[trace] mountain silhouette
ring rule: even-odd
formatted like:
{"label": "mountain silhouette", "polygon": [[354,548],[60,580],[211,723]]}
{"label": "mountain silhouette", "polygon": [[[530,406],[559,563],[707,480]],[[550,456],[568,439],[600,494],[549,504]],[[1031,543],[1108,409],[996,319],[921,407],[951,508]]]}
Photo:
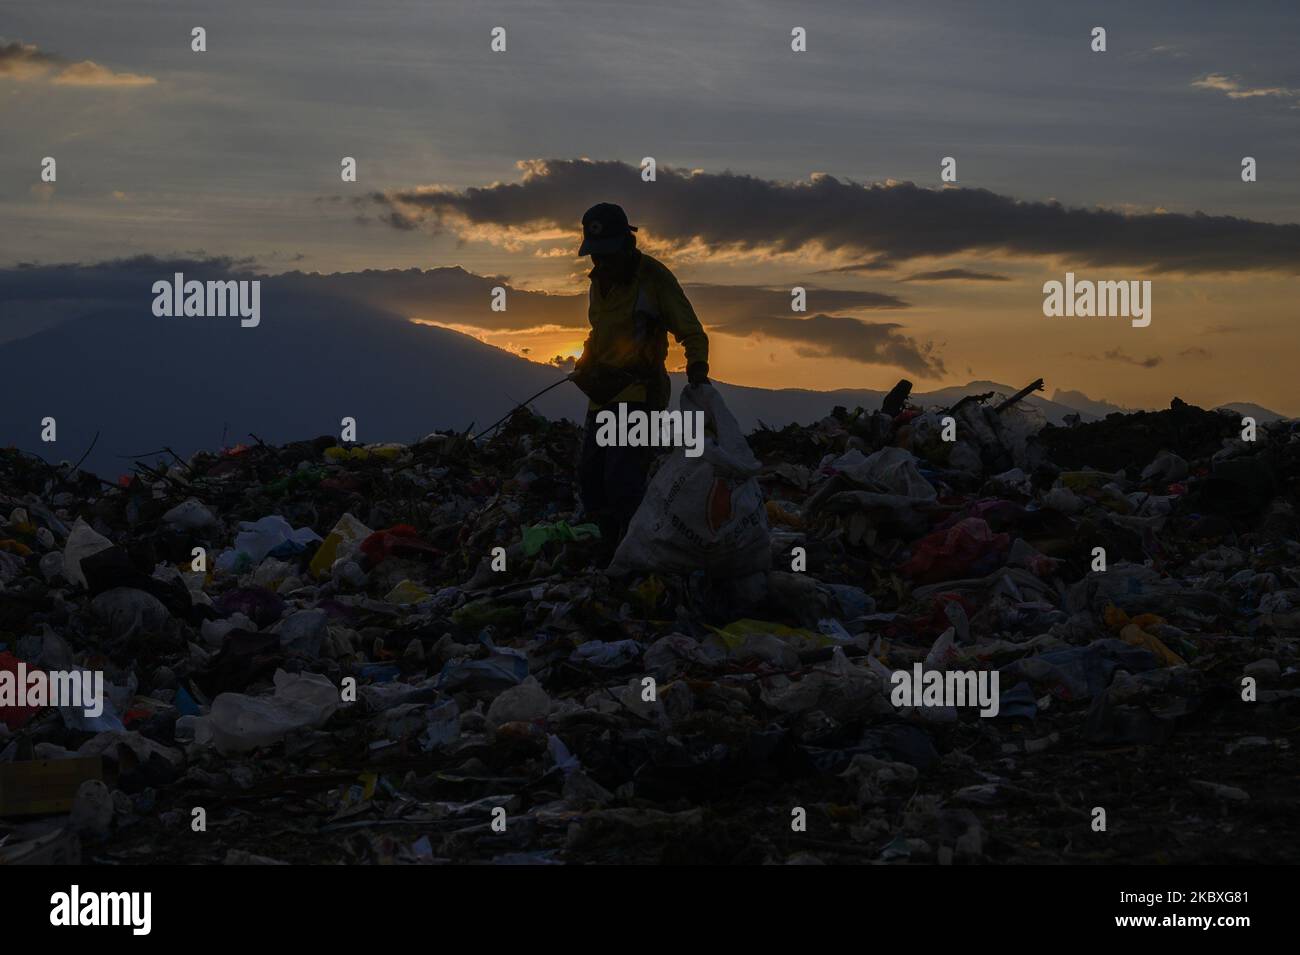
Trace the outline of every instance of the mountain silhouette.
{"label": "mountain silhouette", "polygon": [[[53,462],[78,460],[100,435],[82,466],[108,479],[131,470],[130,457],[169,446],[181,455],[252,441],[251,434],[274,444],[340,432],[343,417],[356,418],[358,442],[411,442],[435,430],[484,428],[526,398],[561,378],[563,371],[512,354],[453,330],[406,321],[403,316],[327,291],[308,291],[306,283],[268,281],[263,284],[261,325],[242,329],[238,318],[155,317],[143,291],[134,305],[114,304],[0,346],[6,396],[0,411],[1,439]],[[886,391],[873,389],[768,389],[714,382],[743,428],[815,422],[837,406],[878,408]],[[574,385],[562,385],[533,404],[534,410],[550,418],[582,419],[587,402]],[[978,381],[912,396],[923,407],[948,406],[965,394],[994,391],[1010,395],[1020,386]],[[1055,424],[1074,411],[1091,421],[1099,405],[1079,393],[1057,392],[1056,397],[1078,397],[1068,404],[1034,395],[1026,399]],[[41,442],[42,418],[55,418],[57,442]],[[674,398],[684,384],[683,375],[673,375]]]}

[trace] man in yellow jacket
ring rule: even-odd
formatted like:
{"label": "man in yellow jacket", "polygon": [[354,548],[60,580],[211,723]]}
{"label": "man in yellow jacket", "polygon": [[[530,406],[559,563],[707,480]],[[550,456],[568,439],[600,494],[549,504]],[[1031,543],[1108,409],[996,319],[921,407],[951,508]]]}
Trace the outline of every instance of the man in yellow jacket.
{"label": "man in yellow jacket", "polygon": [[654,447],[600,447],[596,442],[595,413],[625,403],[629,410],[666,410],[672,389],[666,368],[668,332],[685,348],[689,385],[708,383],[708,338],[681,286],[667,267],[637,249],[635,231],[621,206],[600,202],[583,215],[583,241],[578,254],[591,256],[595,267],[590,271],[589,316],[591,330],[575,369],[575,380],[590,399],[578,477],[585,513],[599,523],[606,546],[611,548],[623,534],[643,495]]}

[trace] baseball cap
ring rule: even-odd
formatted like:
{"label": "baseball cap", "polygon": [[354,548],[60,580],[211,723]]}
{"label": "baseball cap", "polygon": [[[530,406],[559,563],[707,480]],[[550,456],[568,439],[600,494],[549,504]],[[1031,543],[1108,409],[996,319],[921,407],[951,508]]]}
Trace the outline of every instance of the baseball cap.
{"label": "baseball cap", "polygon": [[599,203],[589,208],[582,218],[583,240],[578,254],[582,256],[617,252],[624,248],[627,236],[636,231],[636,227],[630,226],[625,212],[620,206],[610,203]]}

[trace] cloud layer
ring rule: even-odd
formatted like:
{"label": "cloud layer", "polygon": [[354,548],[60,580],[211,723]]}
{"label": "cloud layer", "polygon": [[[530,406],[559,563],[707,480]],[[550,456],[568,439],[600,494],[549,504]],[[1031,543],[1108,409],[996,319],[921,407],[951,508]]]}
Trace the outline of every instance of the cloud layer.
{"label": "cloud layer", "polygon": [[[143,256],[88,265],[24,266],[0,271],[0,315],[40,315],[43,324],[54,324],[102,307],[148,307],[153,281],[181,272],[188,278],[257,277],[268,288],[340,302],[354,302],[388,315],[492,332],[569,328],[580,338],[587,327],[587,293],[553,294],[511,287],[507,278],[477,275],[460,268],[372,270],[323,274],[293,271],[272,276],[254,273],[251,261],[225,258],[164,258]],[[901,333],[901,324],[867,322],[843,313],[908,307],[907,302],[894,296],[867,291],[807,288],[808,306],[819,311],[811,317],[790,317],[791,290],[742,285],[687,284],[683,287],[710,333],[793,342],[797,353],[806,357],[835,357],[863,363],[898,366],[920,377],[940,375],[945,367],[931,344],[921,344]],[[505,287],[507,309],[492,311],[492,289]],[[0,323],[0,341],[21,334]]]}
{"label": "cloud layer", "polygon": [[756,336],[793,342],[795,352],[802,357],[845,359],[861,363],[895,366],[919,376],[930,377],[942,375],[947,370],[931,344],[921,344],[899,333],[898,323],[877,323],[819,313],[806,319],[775,316],[760,316],[741,320],[716,327],[714,331],[735,336]]}
{"label": "cloud layer", "polygon": [[922,272],[908,276],[900,281],[913,282],[961,281],[1007,282],[1011,280],[1006,276],[993,273],[974,271],[961,268],[946,269]]}
{"label": "cloud layer", "polygon": [[1091,361],[1098,361],[1119,362],[1147,369],[1155,368],[1162,364],[1163,360],[1160,356],[1149,356],[1145,358],[1140,358],[1127,354],[1121,347],[1105,351],[1101,356],[1093,354],[1081,355],[1083,359]]}
{"label": "cloud layer", "polygon": [[1300,90],[1287,87],[1250,87],[1243,84],[1239,78],[1220,73],[1211,73],[1192,82],[1191,87],[1220,92],[1233,100],[1272,97],[1293,100],[1300,97]]}
{"label": "cloud layer", "polygon": [[116,72],[90,60],[72,62],[57,54],[40,50],[36,45],[14,41],[0,44],[0,77],[22,82],[47,80],[55,85],[83,87],[118,88],[148,86],[158,82],[153,77],[127,72]]}
{"label": "cloud layer", "polygon": [[1300,271],[1300,224],[1273,224],[1227,216],[1165,213],[1134,214],[1102,209],[1069,208],[1054,202],[1023,201],[977,188],[926,189],[909,182],[860,184],[820,174],[799,182],[773,181],[730,172],[708,173],[659,167],[656,183],[641,182],[640,169],[617,161],[561,160],[524,161],[522,181],[456,190],[434,186],[371,195],[396,227],[409,228],[424,223],[472,238],[507,241],[571,231],[576,240],[581,212],[597,201],[620,202],[652,241],[674,248],[702,247],[715,253],[736,251],[797,252],[869,259],[873,268],[913,259],[975,253],[1019,257],[1052,256],[1075,266],[1108,266],[1164,272]]}

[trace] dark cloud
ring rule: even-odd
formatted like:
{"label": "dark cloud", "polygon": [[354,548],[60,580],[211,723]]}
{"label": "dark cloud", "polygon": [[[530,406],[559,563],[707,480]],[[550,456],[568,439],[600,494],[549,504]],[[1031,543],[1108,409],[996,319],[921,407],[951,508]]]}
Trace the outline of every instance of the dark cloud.
{"label": "dark cloud", "polygon": [[[779,316],[789,315],[792,300],[791,289],[753,286],[720,285],[700,283],[687,283],[684,289],[702,320],[725,321],[755,314]],[[809,310],[834,314],[863,310],[900,309],[909,307],[909,302],[892,295],[868,291],[837,290],[805,286],[806,292],[806,303]]]}
{"label": "dark cloud", "polygon": [[[580,329],[587,327],[587,292],[550,293],[512,288],[505,277],[480,276],[457,267],[436,269],[380,270],[322,275],[291,272],[278,277],[278,281],[307,285],[411,317],[490,330],[520,330],[549,326]],[[790,314],[791,289],[740,285],[686,284],[682,286],[706,328],[750,316]],[[879,309],[905,309],[909,304],[896,296],[873,292],[807,287],[808,307],[832,314]],[[492,288],[502,286],[507,289],[506,311],[491,311]]]}
{"label": "dark cloud", "polygon": [[[25,312],[36,301],[66,303],[68,317],[112,303],[119,304],[140,298],[148,304],[152,282],[179,272],[198,280],[245,275],[262,279],[264,288],[278,287],[371,306],[393,315],[493,330],[518,330],[551,324],[576,327],[586,323],[586,295],[557,295],[507,288],[507,311],[491,311],[492,288],[506,283],[499,277],[475,275],[460,268],[384,270],[324,274],[294,271],[268,276],[253,260],[199,255],[180,255],[169,257],[142,256],[93,264],[21,265],[12,269],[0,269],[0,303],[19,302]],[[0,308],[0,316],[17,315],[19,308]]]}
{"label": "dark cloud", "polygon": [[159,279],[169,279],[178,271],[189,279],[202,280],[235,277],[261,277],[254,273],[255,261],[246,258],[212,257],[199,253],[164,257],[145,255],[91,264],[72,263],[45,265],[21,263],[11,268],[0,268],[0,342],[16,339],[105,308],[138,305],[147,312],[153,299],[152,284]]}
{"label": "dark cloud", "polygon": [[1011,280],[1007,276],[993,273],[975,271],[959,268],[948,269],[916,273],[900,280],[907,282],[964,281],[1006,282]]}
{"label": "dark cloud", "polygon": [[888,365],[902,368],[919,376],[938,376],[945,372],[944,364],[928,343],[923,345],[899,333],[898,323],[872,323],[849,317],[838,317],[820,313],[807,318],[790,318],[775,316],[757,316],[714,327],[713,331],[728,335],[777,339],[792,342],[796,353],[804,357],[823,358],[827,357],[844,358],[866,364]]}
{"label": "dark cloud", "polygon": [[[504,277],[476,275],[457,266],[433,269],[395,269],[326,274],[291,272],[275,277],[276,283],[359,302],[410,318],[493,331],[518,331],[545,326],[578,327],[586,323],[586,295],[555,294],[512,288]],[[493,291],[498,286],[506,289],[505,311],[492,311]]]}
{"label": "dark cloud", "polygon": [[865,273],[892,271],[897,267],[887,256],[878,256],[868,261],[829,269],[819,270],[818,274]]}
{"label": "dark cloud", "polygon": [[41,50],[33,44],[14,41],[0,44],[0,77],[21,82],[48,79],[56,85],[87,87],[133,87],[153,85],[157,82],[155,78],[138,74],[114,71],[90,60],[73,62],[60,55]]}
{"label": "dark cloud", "polygon": [[0,76],[21,80],[37,77],[64,63],[61,57],[38,49],[35,45],[14,41],[7,43],[0,43]]}
{"label": "dark cloud", "polygon": [[71,263],[45,265],[21,262],[16,267],[0,269],[0,302],[63,300],[111,300],[139,291],[142,284],[147,291],[152,282],[179,272],[202,280],[230,275],[252,273],[256,266],[254,259],[204,255],[200,253],[165,257],[143,255],[91,264]]}
{"label": "dark cloud", "polygon": [[1120,348],[1105,351],[1102,356],[1092,355],[1083,355],[1077,356],[1090,361],[1108,361],[1119,362],[1149,369],[1159,366],[1163,360],[1160,356],[1151,356],[1144,358],[1138,358],[1127,354]]}
{"label": "dark cloud", "polygon": [[[404,215],[395,209],[377,217],[378,221],[401,231],[415,231],[418,227],[418,222]],[[358,216],[358,220],[365,221],[365,216]]]}
{"label": "dark cloud", "polygon": [[1203,359],[1208,359],[1212,357],[1211,351],[1199,346],[1191,346],[1179,352],[1180,357]]}
{"label": "dark cloud", "polygon": [[[492,331],[519,331],[547,326],[580,329],[587,327],[587,292],[552,293],[514,288],[505,276],[482,276],[457,267],[424,270],[412,268],[322,274],[298,271],[256,275],[268,286],[279,286],[373,306],[389,314]],[[253,260],[195,254],[170,257],[142,256],[94,264],[26,265],[0,271],[0,301],[23,301],[25,310],[38,301],[70,302],[74,313],[141,295],[156,280],[180,272],[197,279],[268,271]],[[790,289],[738,285],[686,284],[684,288],[706,328],[752,316],[790,314]],[[833,314],[870,310],[907,308],[907,302],[895,296],[874,292],[807,287],[808,307]],[[506,311],[491,310],[494,287],[506,287]]]}
{"label": "dark cloud", "polygon": [[1300,271],[1300,224],[1276,224],[1198,213],[1131,214],[1108,210],[1069,208],[1054,202],[1021,201],[980,188],[926,189],[911,183],[860,184],[820,174],[804,182],[778,182],[730,172],[696,173],[660,166],[653,186],[641,181],[638,168],[615,161],[535,160],[524,163],[522,181],[464,189],[423,188],[374,195],[372,199],[401,213],[403,219],[463,230],[565,228],[577,233],[581,212],[596,201],[618,201],[655,240],[679,247],[696,241],[715,251],[761,249],[785,253],[819,246],[831,252],[854,256],[883,256],[895,261],[970,253],[995,253],[1011,257],[1060,256],[1079,266],[1118,266],[1160,272]]}

